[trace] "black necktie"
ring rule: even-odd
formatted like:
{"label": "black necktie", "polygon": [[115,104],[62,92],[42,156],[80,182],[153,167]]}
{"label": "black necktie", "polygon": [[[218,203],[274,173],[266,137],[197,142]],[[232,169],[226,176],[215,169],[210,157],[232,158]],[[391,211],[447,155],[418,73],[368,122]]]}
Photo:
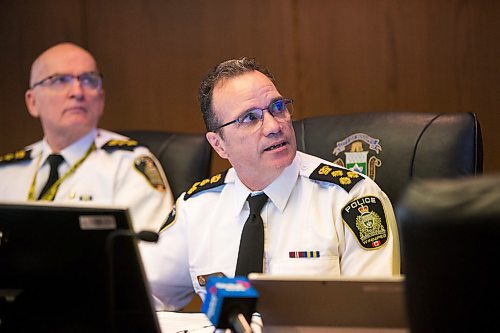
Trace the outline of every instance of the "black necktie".
{"label": "black necktie", "polygon": [[261,211],[268,198],[266,194],[263,193],[255,196],[250,196],[247,198],[250,208],[250,214],[244,225],[241,237],[235,275],[247,276],[251,272],[263,272],[264,240],[264,230],[263,221],[260,214]]}
{"label": "black necktie", "polygon": [[64,159],[61,155],[57,154],[52,154],[48,156],[47,160],[50,166],[50,171],[48,179],[42,190],[39,195],[38,199],[39,201],[42,197],[52,186],[59,178],[58,168],[60,164],[64,161]]}

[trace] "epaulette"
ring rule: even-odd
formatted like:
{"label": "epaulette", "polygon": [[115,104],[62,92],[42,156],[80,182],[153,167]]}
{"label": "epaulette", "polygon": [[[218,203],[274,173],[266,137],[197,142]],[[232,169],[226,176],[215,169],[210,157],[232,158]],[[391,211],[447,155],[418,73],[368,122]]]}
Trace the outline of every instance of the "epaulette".
{"label": "epaulette", "polygon": [[102,146],[101,149],[102,149],[108,152],[112,152],[118,150],[123,150],[132,151],[139,146],[141,146],[142,145],[138,143],[138,141],[130,139],[120,140],[116,139],[112,139]]}
{"label": "epaulette", "polygon": [[350,191],[355,184],[364,179],[359,173],[343,168],[336,166],[321,163],[309,176],[310,179],[322,181],[332,183],[337,185],[341,187],[348,192]]}
{"label": "epaulette", "polygon": [[211,177],[195,183],[187,190],[184,196],[184,200],[186,200],[195,194],[203,191],[209,189],[224,185],[225,178],[227,173],[227,170],[223,172],[215,175]]}
{"label": "epaulette", "polygon": [[4,155],[0,156],[0,165],[8,164],[10,163],[14,163],[31,159],[31,150],[27,150],[27,151],[23,149],[24,150],[19,150],[13,153],[8,153]]}

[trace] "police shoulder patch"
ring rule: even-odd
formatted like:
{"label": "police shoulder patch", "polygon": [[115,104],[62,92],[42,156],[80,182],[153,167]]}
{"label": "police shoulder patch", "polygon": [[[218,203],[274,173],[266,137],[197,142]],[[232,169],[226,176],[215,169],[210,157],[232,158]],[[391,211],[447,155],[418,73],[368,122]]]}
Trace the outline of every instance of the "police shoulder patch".
{"label": "police shoulder patch", "polygon": [[31,159],[31,150],[27,150],[27,151],[23,149],[12,153],[8,153],[0,156],[0,165],[8,164],[13,163],[29,160]]}
{"label": "police shoulder patch", "polygon": [[223,172],[215,175],[211,177],[195,183],[187,190],[184,196],[184,200],[186,200],[195,194],[203,191],[209,189],[214,188],[220,186],[224,184],[226,173],[227,175],[227,170]]}
{"label": "police shoulder patch", "polygon": [[348,192],[352,189],[353,186],[364,178],[358,173],[347,169],[332,165],[321,163],[309,176],[310,179],[333,183],[341,187]]}
{"label": "police shoulder patch", "polygon": [[361,246],[365,249],[369,250],[378,248],[385,244],[388,238],[388,229],[387,220],[381,200],[374,196],[366,196],[350,201],[342,210],[342,217],[344,221],[355,236]]}
{"label": "police shoulder patch", "polygon": [[130,139],[123,140],[113,139],[105,143],[101,148],[106,151],[110,153],[115,151],[118,150],[123,150],[132,151],[137,147],[142,145],[138,143],[138,141]]}
{"label": "police shoulder patch", "polygon": [[166,190],[166,185],[163,179],[160,171],[154,160],[150,156],[142,155],[134,159],[134,165],[137,170],[144,176],[151,186],[157,190],[162,192]]}

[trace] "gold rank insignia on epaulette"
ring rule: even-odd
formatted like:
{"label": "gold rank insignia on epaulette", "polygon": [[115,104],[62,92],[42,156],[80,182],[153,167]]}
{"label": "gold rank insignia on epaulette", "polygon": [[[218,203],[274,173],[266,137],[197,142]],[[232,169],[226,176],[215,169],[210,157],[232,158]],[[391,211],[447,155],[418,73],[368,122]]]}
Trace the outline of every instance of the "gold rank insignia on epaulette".
{"label": "gold rank insignia on epaulette", "polygon": [[32,159],[31,158],[31,150],[25,151],[27,150],[19,150],[17,151],[12,153],[8,153],[4,155],[0,156],[0,165],[28,160]]}
{"label": "gold rank insignia on epaulette", "polygon": [[309,178],[315,180],[327,182],[335,184],[341,187],[348,192],[351,190],[354,185],[364,178],[357,172],[335,166],[322,163],[310,174]]}
{"label": "gold rank insignia on epaulette", "polygon": [[186,200],[193,195],[202,191],[220,186],[224,184],[226,173],[227,175],[227,170],[223,172],[215,175],[210,178],[205,179],[201,181],[199,181],[193,184],[190,189],[187,190],[184,196],[184,200]]}
{"label": "gold rank insignia on epaulette", "polygon": [[342,218],[352,232],[355,236],[358,242],[364,249],[371,250],[376,249],[385,244],[388,238],[389,228],[388,230],[387,220],[384,208],[380,200],[374,196],[366,196],[350,201],[342,210]]}
{"label": "gold rank insignia on epaulette", "polygon": [[126,140],[122,140],[114,139],[109,141],[101,147],[104,150],[108,152],[112,152],[118,150],[123,150],[132,151],[137,147],[142,145],[138,143],[138,141],[130,139]]}

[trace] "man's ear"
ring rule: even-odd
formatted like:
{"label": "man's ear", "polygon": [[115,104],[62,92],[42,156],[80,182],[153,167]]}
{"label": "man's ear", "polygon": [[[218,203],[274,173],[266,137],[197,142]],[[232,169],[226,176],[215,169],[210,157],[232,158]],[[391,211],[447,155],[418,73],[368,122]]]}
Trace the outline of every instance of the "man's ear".
{"label": "man's ear", "polygon": [[100,99],[99,104],[100,102],[99,109],[99,118],[102,117],[104,111],[105,99],[105,93],[104,89],[101,88],[101,91],[99,91]]}
{"label": "man's ear", "polygon": [[25,93],[25,101],[29,114],[33,117],[37,118],[39,117],[39,113],[36,106],[36,101],[35,97],[34,92],[32,89],[28,89]]}
{"label": "man's ear", "polygon": [[207,132],[206,134],[206,138],[210,144],[220,157],[224,159],[227,159],[228,157],[225,151],[224,146],[224,141],[220,136],[218,133],[212,132]]}

